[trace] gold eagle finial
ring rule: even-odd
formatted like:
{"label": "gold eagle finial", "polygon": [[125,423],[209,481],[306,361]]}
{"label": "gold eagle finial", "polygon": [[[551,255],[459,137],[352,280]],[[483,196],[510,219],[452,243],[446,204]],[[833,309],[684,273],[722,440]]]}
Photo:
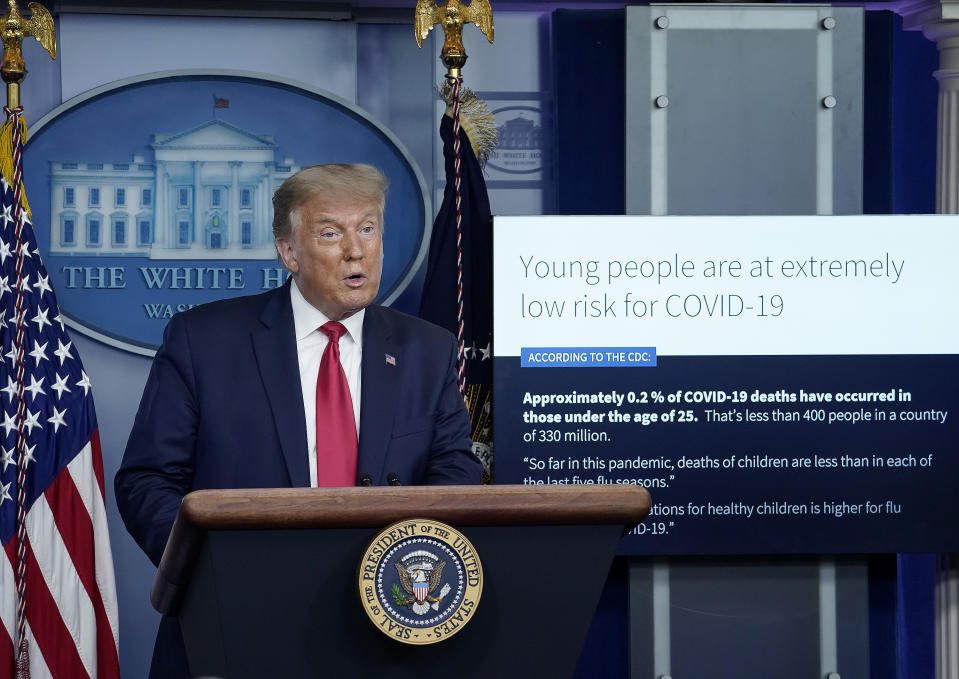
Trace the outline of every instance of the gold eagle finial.
{"label": "gold eagle finial", "polygon": [[456,0],[447,0],[446,5],[437,6],[434,0],[418,0],[415,10],[414,31],[418,46],[422,48],[422,42],[428,35],[433,26],[438,23],[442,25],[445,39],[441,52],[441,59],[452,77],[457,77],[467,58],[462,39],[462,28],[465,23],[474,23],[492,44],[494,36],[494,31],[492,11],[489,0],[472,0],[469,5],[464,5]]}
{"label": "gold eagle finial", "polygon": [[[0,75],[4,81],[8,83],[8,105],[12,107],[19,105],[19,94],[11,98],[11,85],[19,86],[27,72],[22,55],[22,41],[25,36],[34,36],[53,59],[56,57],[56,38],[53,18],[45,7],[35,2],[27,3],[32,17],[28,20],[21,14],[15,0],[8,0],[8,12],[3,18],[1,31],[3,47],[3,58],[0,67]],[[11,101],[14,97],[17,101]]]}

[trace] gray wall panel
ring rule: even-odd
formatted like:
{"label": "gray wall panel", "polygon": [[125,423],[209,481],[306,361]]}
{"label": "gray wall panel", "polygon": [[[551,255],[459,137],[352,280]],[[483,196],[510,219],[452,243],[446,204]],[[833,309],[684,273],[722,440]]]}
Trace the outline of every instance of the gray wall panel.
{"label": "gray wall panel", "polygon": [[757,560],[739,561],[686,560],[672,564],[670,575],[672,650],[671,674],[676,677],[720,677],[798,679],[819,676],[819,629],[817,565],[814,560],[786,560],[770,563]]}
{"label": "gray wall panel", "polygon": [[[828,6],[710,5],[652,5],[627,8],[627,42],[626,207],[629,214],[821,214],[862,212],[862,81],[863,11],[859,8],[833,8]],[[823,105],[828,96],[835,97],[835,106]],[[823,19],[835,18],[828,29]]]}
{"label": "gray wall panel", "polygon": [[836,24],[832,31],[835,35],[833,39],[833,81],[837,98],[836,115],[833,138],[834,181],[833,214],[859,214],[863,213],[864,89],[864,17],[861,8],[837,8],[830,9],[830,14],[835,18]]}
{"label": "gray wall panel", "polygon": [[626,125],[625,136],[626,156],[625,160],[626,188],[625,205],[627,214],[651,214],[650,193],[651,121],[652,106],[651,101],[650,66],[652,12],[648,7],[632,7],[627,10],[626,41]]}
{"label": "gray wall panel", "polygon": [[667,49],[669,106],[668,111],[668,205],[670,214],[810,214],[816,210],[816,120],[815,33],[805,30],[672,30]]}

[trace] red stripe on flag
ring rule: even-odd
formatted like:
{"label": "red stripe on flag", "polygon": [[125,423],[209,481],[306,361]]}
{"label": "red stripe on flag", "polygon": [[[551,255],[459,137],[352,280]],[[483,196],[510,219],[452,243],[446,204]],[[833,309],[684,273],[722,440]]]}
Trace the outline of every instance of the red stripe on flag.
{"label": "red stripe on flag", "polygon": [[[99,433],[99,429],[94,429],[90,442],[93,454],[92,457],[92,463],[94,471],[98,484],[98,488],[101,498],[105,498],[104,491],[104,472],[100,444]],[[104,499],[104,505],[106,504]]]}
{"label": "red stripe on flag", "polygon": [[[56,604],[45,583],[28,538],[26,545],[26,596],[27,604],[26,615],[36,643],[53,677],[59,678],[80,679],[89,677],[76,648],[73,639],[65,625]],[[16,564],[16,540],[11,540],[4,548],[12,564]]]}
{"label": "red stripe on flag", "polygon": [[0,676],[5,677],[12,677],[14,672],[14,666],[13,643],[4,625],[0,623]]}
{"label": "red stripe on flag", "polygon": [[[55,523],[76,571],[92,603],[95,615],[98,678],[108,679],[119,676],[118,658],[111,628],[96,581],[93,526],[71,475],[64,470],[44,492],[53,515]],[[95,453],[94,460],[100,456]]]}

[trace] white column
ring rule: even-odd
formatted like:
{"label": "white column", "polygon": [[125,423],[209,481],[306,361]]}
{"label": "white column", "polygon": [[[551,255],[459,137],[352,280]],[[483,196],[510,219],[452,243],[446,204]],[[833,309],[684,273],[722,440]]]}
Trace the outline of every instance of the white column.
{"label": "white column", "polygon": [[[926,37],[936,43],[940,56],[939,68],[934,74],[939,83],[936,180],[937,184],[936,212],[942,214],[959,214],[959,0],[903,0],[895,9],[903,18],[903,25],[906,30],[921,30]],[[959,563],[954,555],[943,554],[938,556],[935,599],[936,631],[936,679],[959,679]],[[925,74],[914,74],[919,78]]]}
{"label": "white column", "polygon": [[172,225],[169,214],[169,196],[167,187],[165,162],[157,160],[155,164],[155,171],[156,175],[154,202],[154,220],[153,225],[155,246],[167,248],[172,247],[171,237]]}
{"label": "white column", "polygon": [[940,56],[939,69],[933,74],[939,82],[938,126],[937,133],[936,211],[940,214],[959,214],[959,0],[905,0],[897,5],[896,9],[903,18],[903,27],[907,30],[921,30],[926,38],[936,43]]}
{"label": "white column", "polygon": [[267,196],[268,192],[266,175],[260,178],[256,188],[256,199],[254,205],[253,230],[253,243],[255,247],[259,247],[268,242],[267,234],[269,229],[268,225],[269,221],[267,205]]}
{"label": "white column", "polygon": [[266,194],[266,177],[260,177],[260,181],[256,184],[256,200],[253,201],[253,245],[258,248],[265,243],[266,201],[264,197]]}
{"label": "white column", "polygon": [[939,554],[937,560],[937,569],[935,599],[936,631],[936,679],[956,679],[959,675],[959,567],[955,555],[947,554]]}
{"label": "white column", "polygon": [[228,238],[227,247],[238,249],[242,247],[241,242],[239,213],[240,207],[239,185],[238,174],[241,163],[238,161],[230,161],[229,165],[231,170],[231,183],[228,222]]}
{"label": "white column", "polygon": [[192,161],[194,173],[193,179],[194,187],[193,203],[194,213],[194,237],[192,242],[195,243],[198,239],[203,242],[203,234],[201,218],[201,209],[202,187],[201,183],[202,161]]}
{"label": "white column", "polygon": [[276,189],[274,173],[275,165],[273,161],[266,164],[267,170],[265,203],[266,201],[266,217],[264,227],[268,235],[267,240],[272,242],[272,220],[273,216],[272,207],[272,198]]}

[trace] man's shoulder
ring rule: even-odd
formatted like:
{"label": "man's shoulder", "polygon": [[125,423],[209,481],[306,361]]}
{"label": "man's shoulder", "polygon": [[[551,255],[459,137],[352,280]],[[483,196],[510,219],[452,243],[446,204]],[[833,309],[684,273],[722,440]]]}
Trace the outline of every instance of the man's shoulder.
{"label": "man's shoulder", "polygon": [[192,328],[203,329],[225,329],[239,325],[254,325],[271,310],[273,316],[281,316],[285,310],[289,311],[289,294],[286,286],[254,295],[246,295],[204,303],[179,313],[172,318],[176,321]]}
{"label": "man's shoulder", "polygon": [[454,339],[453,335],[445,329],[421,318],[387,307],[372,304],[366,311],[368,319],[381,329],[392,335],[399,341],[413,339],[426,342],[447,343]]}

